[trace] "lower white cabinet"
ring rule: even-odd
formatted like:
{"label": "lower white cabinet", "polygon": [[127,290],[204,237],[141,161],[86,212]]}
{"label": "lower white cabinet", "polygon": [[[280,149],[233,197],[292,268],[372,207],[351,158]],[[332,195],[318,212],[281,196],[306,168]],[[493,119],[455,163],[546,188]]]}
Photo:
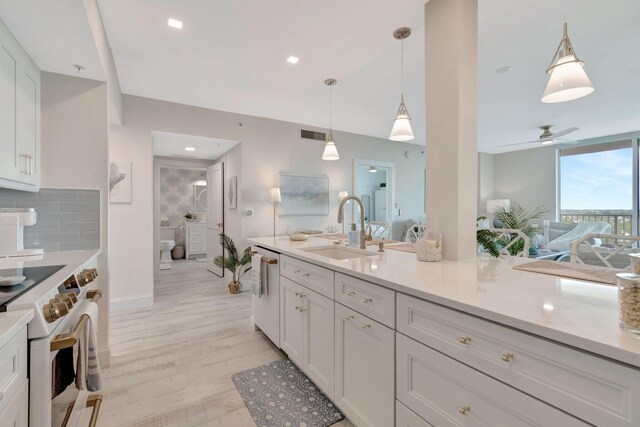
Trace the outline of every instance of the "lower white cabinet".
{"label": "lower white cabinet", "polygon": [[286,352],[289,357],[329,398],[334,399],[334,305],[333,301],[282,276],[280,280],[281,316],[281,328],[280,335],[281,349]]}
{"label": "lower white cabinet", "polygon": [[394,410],[395,401],[394,390],[394,331],[387,327],[340,304],[335,303],[335,402],[347,417],[357,426],[386,427],[393,426],[395,417]]}
{"label": "lower white cabinet", "polygon": [[581,421],[534,398],[504,384],[430,348],[400,334],[396,334],[397,360],[397,399],[425,420],[435,426],[504,426],[515,427],[528,426],[571,427],[588,425]]}
{"label": "lower white cabinet", "polygon": [[16,395],[13,398],[8,404],[2,413],[0,413],[0,427],[28,427],[28,403],[29,393],[28,380],[25,380],[22,384]]}
{"label": "lower white cabinet", "polygon": [[185,241],[186,259],[188,259],[195,255],[205,255],[207,251],[207,222],[187,222],[186,224]]}
{"label": "lower white cabinet", "polygon": [[303,334],[302,321],[303,316],[301,295],[302,293],[302,286],[282,276],[280,282],[280,340],[281,348],[298,367],[303,367],[303,361],[302,355],[303,347],[303,343],[302,332]]}
{"label": "lower white cabinet", "polygon": [[408,408],[400,402],[396,400],[396,422],[395,427],[433,427],[433,426],[421,418]]}

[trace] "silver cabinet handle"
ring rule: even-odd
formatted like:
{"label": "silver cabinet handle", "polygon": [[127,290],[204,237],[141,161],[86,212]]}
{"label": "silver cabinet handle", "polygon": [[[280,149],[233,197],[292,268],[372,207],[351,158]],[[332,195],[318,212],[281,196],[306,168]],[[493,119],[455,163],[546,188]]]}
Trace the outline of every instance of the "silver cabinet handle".
{"label": "silver cabinet handle", "polygon": [[350,291],[346,292],[346,295],[349,296],[355,296],[356,294],[356,293],[352,291]]}
{"label": "silver cabinet handle", "polygon": [[305,273],[307,272],[303,273],[303,277],[309,277],[310,275],[310,273]]}
{"label": "silver cabinet handle", "polygon": [[362,329],[366,329],[371,328],[371,324],[362,324],[361,327]]}
{"label": "silver cabinet handle", "polygon": [[294,273],[297,274],[301,273],[300,272],[300,270],[298,269],[294,269]]}
{"label": "silver cabinet handle", "polygon": [[369,303],[373,302],[373,299],[371,298],[367,298],[362,301],[366,304],[370,304]]}
{"label": "silver cabinet handle", "polygon": [[19,166],[20,172],[18,172],[22,175],[27,175],[28,173],[28,158],[26,153],[23,153],[19,154]]}
{"label": "silver cabinet handle", "polygon": [[354,316],[350,315],[349,315],[345,317],[347,318],[345,319],[350,320],[354,320]]}
{"label": "silver cabinet handle", "polygon": [[33,159],[32,155],[29,154],[28,157],[28,175],[32,176],[31,175],[33,174],[32,159]]}

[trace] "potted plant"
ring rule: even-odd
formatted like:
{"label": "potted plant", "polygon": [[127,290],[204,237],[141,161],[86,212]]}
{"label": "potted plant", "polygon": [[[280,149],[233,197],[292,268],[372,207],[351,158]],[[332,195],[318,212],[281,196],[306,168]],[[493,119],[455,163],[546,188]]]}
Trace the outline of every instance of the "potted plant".
{"label": "potted plant", "polygon": [[187,211],[184,216],[185,220],[188,221],[192,221],[194,219],[194,215],[191,212]]}
{"label": "potted plant", "polygon": [[232,273],[232,282],[228,284],[228,286],[230,293],[235,294],[239,293],[241,288],[240,278],[251,269],[251,250],[248,246],[240,255],[238,252],[232,239],[223,233],[220,233],[220,242],[223,247],[223,255],[215,257],[213,261],[216,266],[220,268],[226,269]]}

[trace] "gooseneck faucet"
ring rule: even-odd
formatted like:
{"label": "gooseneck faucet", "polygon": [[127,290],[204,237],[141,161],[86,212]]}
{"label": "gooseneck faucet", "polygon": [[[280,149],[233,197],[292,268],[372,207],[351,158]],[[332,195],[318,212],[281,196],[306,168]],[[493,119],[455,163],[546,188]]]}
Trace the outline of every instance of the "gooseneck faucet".
{"label": "gooseneck faucet", "polygon": [[356,196],[351,195],[344,198],[340,203],[338,211],[338,215],[337,222],[341,224],[344,220],[344,206],[346,202],[350,200],[354,200],[359,205],[360,211],[360,221],[361,225],[360,242],[360,249],[366,249],[366,241],[368,236],[365,235],[365,213],[364,206],[360,198]]}

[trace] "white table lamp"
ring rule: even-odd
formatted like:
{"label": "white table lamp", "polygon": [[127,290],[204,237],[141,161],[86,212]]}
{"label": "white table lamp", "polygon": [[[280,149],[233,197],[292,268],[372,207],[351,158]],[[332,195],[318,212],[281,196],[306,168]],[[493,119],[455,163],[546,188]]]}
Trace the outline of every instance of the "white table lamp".
{"label": "white table lamp", "polygon": [[276,232],[276,209],[277,203],[282,202],[281,192],[279,187],[271,187],[269,190],[269,196],[270,200],[273,204],[273,235],[275,238]]}

